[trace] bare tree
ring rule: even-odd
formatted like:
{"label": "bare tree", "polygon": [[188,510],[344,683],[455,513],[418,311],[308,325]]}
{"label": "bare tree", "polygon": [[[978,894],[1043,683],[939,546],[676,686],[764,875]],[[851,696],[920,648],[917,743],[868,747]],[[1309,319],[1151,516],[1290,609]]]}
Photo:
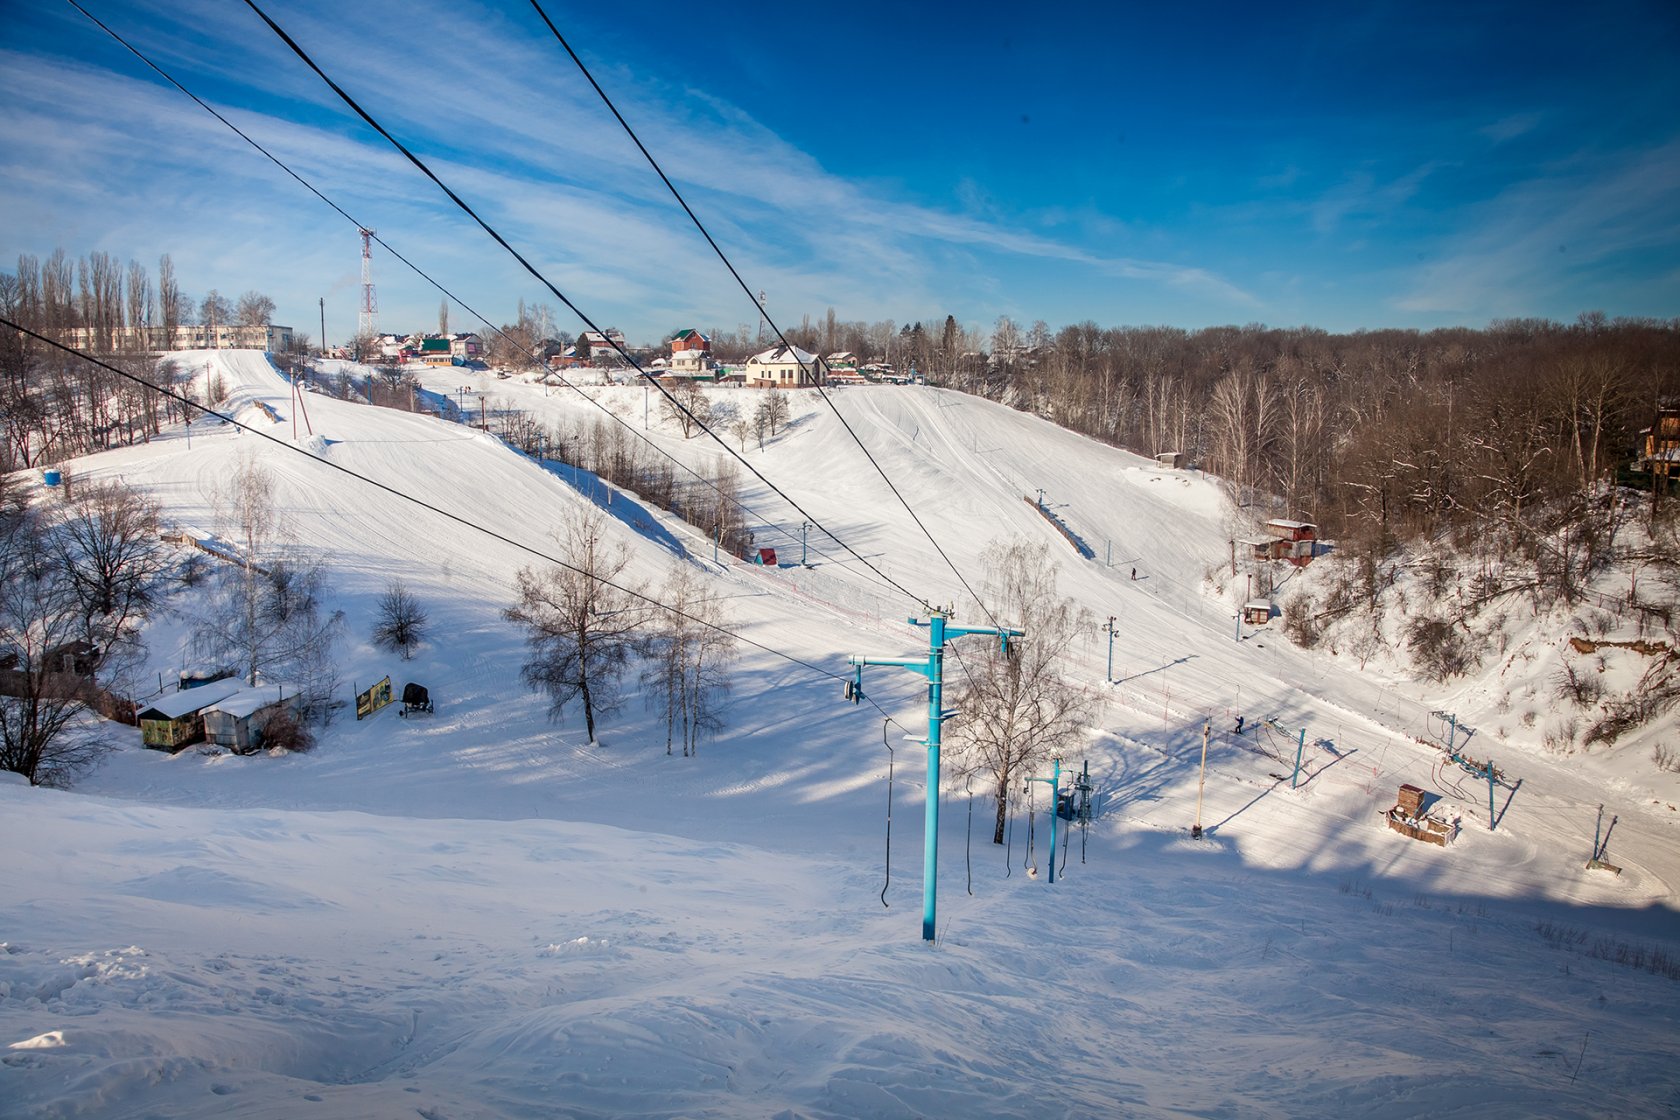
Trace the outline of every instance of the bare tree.
{"label": "bare tree", "polygon": [[423,639],[427,629],[428,616],[417,600],[400,580],[393,580],[388,585],[378,604],[378,612],[372,638],[375,645],[388,650],[400,652],[404,660],[408,660],[413,650]]}
{"label": "bare tree", "polygon": [[160,259],[158,287],[159,316],[162,333],[161,349],[172,349],[175,345],[175,329],[185,321],[190,313],[176,277],[171,257],[166,252]]}
{"label": "bare tree", "polygon": [[710,400],[698,383],[692,380],[682,380],[670,389],[670,395],[661,397],[661,408],[664,415],[678,425],[684,439],[691,438],[696,432],[711,425],[713,418]]}
{"label": "bare tree", "polygon": [[172,567],[170,552],[160,537],[162,525],[158,507],[150,498],[120,482],[98,482],[81,486],[68,501],[56,532],[51,534],[51,548],[62,567],[82,616],[82,640],[101,649],[118,640],[151,610]]}
{"label": "bare tree", "polygon": [[270,324],[276,307],[275,302],[265,294],[249,289],[239,297],[234,309],[234,318],[239,324],[247,326],[266,326]]}
{"label": "bare tree", "polygon": [[1023,638],[1011,639],[1007,654],[996,639],[966,639],[960,649],[959,669],[951,695],[960,714],[952,737],[959,765],[968,772],[988,775],[995,783],[997,805],[993,843],[1004,843],[1008,792],[1013,784],[1045,761],[1075,747],[1084,738],[1096,708],[1090,693],[1060,675],[1070,644],[1093,625],[1089,612],[1057,594],[1056,574],[1045,545],[1018,540],[994,542],[985,553],[984,591],[996,615],[1026,632]]}
{"label": "bare tree", "polygon": [[0,480],[0,769],[24,775],[33,785],[64,786],[96,761],[109,747],[83,726],[99,652],[77,648],[82,618],[81,607],[71,580],[52,554],[51,527],[3,493],[7,485]]}
{"label": "bare tree", "polygon": [[233,312],[228,300],[213,288],[203,299],[200,310],[201,320],[206,329],[208,347],[215,348],[219,346],[218,327],[227,325],[232,319]]}
{"label": "bare tree", "polygon": [[306,715],[326,715],[337,677],[332,651],[342,625],[342,611],[323,618],[320,607],[326,572],[319,559],[294,556],[285,538],[285,527],[275,508],[273,477],[259,464],[247,460],[239,467],[218,502],[241,546],[241,556],[221,566],[193,629],[195,652],[218,666],[232,666],[252,685],[263,679],[289,683],[296,689]]}
{"label": "bare tree", "polygon": [[768,389],[763,392],[753,417],[754,430],[761,448],[767,435],[773,437],[780,426],[784,426],[789,418],[790,407],[786,398],[782,391],[775,389]]}
{"label": "bare tree", "polygon": [[709,588],[686,563],[676,563],[665,583],[662,598],[670,609],[659,617],[647,649],[651,659],[642,675],[649,704],[663,714],[667,727],[667,755],[673,754],[673,742],[681,737],[683,757],[696,756],[701,736],[719,731],[723,725],[719,706],[730,690],[728,670],[735,657],[734,638],[723,630],[725,621],[719,604]]}
{"label": "bare tree", "polygon": [[503,613],[508,620],[526,627],[529,654],[522,673],[529,686],[548,693],[551,718],[558,719],[574,700],[581,703],[589,742],[596,743],[596,712],[608,713],[619,707],[619,682],[630,658],[639,646],[646,613],[640,599],[619,582],[629,562],[629,551],[622,545],[611,546],[603,539],[607,519],[596,509],[581,507],[567,519],[558,537],[564,565],[541,570],[522,568],[516,576],[516,603]]}

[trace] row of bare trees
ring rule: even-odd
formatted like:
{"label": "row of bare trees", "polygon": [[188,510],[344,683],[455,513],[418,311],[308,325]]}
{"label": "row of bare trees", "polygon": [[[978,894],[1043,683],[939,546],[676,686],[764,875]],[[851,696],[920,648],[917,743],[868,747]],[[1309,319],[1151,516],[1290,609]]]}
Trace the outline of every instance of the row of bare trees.
{"label": "row of bare trees", "polygon": [[722,729],[722,703],[730,691],[729,668],[735,658],[734,639],[714,591],[687,563],[675,561],[663,584],[657,606],[642,583],[630,582],[628,548],[607,541],[605,516],[591,507],[577,507],[556,534],[562,565],[521,568],[516,579],[516,602],[505,611],[505,617],[525,628],[529,655],[522,671],[527,684],[549,696],[551,717],[558,719],[574,704],[581,709],[589,742],[597,743],[596,715],[615,711],[622,702],[621,680],[630,665],[639,658],[644,699],[665,718],[668,755],[679,742],[684,758],[696,755],[702,738]]}
{"label": "row of bare trees", "polygon": [[156,285],[143,265],[98,251],[74,260],[60,248],[44,260],[20,255],[15,273],[0,272],[0,316],[62,345],[100,354],[103,367],[14,330],[0,331],[0,470],[51,462],[150,439],[166,424],[187,419],[188,406],[144,386],[138,378],[189,399],[195,390],[188,372],[157,355],[175,345],[175,327],[193,322],[267,324],[276,306],[270,297],[250,290],[233,303],[213,290],[197,305],[181,291],[170,256],[161,257]]}

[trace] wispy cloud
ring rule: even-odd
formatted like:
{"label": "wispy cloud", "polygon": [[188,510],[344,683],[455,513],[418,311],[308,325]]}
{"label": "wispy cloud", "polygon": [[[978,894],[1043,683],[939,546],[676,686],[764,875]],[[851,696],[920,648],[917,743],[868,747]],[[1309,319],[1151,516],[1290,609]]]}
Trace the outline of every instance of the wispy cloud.
{"label": "wispy cloud", "polygon": [[1356,218],[1366,223],[1380,222],[1397,212],[1416,195],[1425,180],[1443,165],[1438,161],[1429,161],[1393,179],[1382,181],[1370,170],[1363,169],[1350,173],[1335,187],[1321,195],[1311,208],[1312,227],[1322,236],[1339,232],[1342,226]]}
{"label": "wispy cloud", "polygon": [[1504,143],[1529,133],[1538,127],[1544,119],[1543,114],[1536,112],[1526,112],[1503,117],[1479,129],[1480,134],[1497,144]]}
{"label": "wispy cloud", "polygon": [[[366,43],[389,31],[376,13],[295,14],[293,31],[341,81],[546,271],[593,316],[626,325],[655,308],[722,325],[747,316],[721,267],[563,54],[525,30],[511,34],[499,14],[421,3],[410,15],[459,56],[497,59],[459,80],[422,51],[368,52]],[[23,50],[0,51],[0,90],[13,110],[0,124],[0,204],[34,221],[5,237],[11,251],[106,248],[146,258],[160,251],[231,276],[186,274],[189,284],[269,287],[290,315],[345,273],[333,257],[354,239],[333,215],[196,106],[134,67],[118,72]],[[773,288],[783,309],[802,313],[833,304],[850,317],[881,317],[912,306],[976,304],[1008,286],[1012,262],[1060,265],[1089,276],[1165,287],[1222,305],[1253,306],[1253,298],[1210,266],[1106,253],[1027,216],[983,215],[910,203],[832,172],[735,105],[606,65],[600,77],[623,93],[620,105],[755,286]],[[213,4],[183,10],[152,7],[141,45],[323,191],[417,262],[447,262],[453,282],[493,310],[536,287],[435,190],[353,117],[260,26]],[[381,268],[382,303],[435,308],[435,296]],[[171,45],[172,23],[186,42]]]}
{"label": "wispy cloud", "polygon": [[[1409,291],[1393,302],[1399,310],[1487,317],[1534,313],[1533,308],[1552,304],[1581,280],[1635,253],[1680,248],[1680,204],[1672,185],[1680,181],[1680,141],[1679,137],[1653,148],[1622,154],[1612,160],[1582,154],[1572,166],[1516,184],[1473,212],[1472,227],[1452,243],[1448,251],[1416,272]],[[1672,304],[1677,292],[1653,292],[1654,301]]]}

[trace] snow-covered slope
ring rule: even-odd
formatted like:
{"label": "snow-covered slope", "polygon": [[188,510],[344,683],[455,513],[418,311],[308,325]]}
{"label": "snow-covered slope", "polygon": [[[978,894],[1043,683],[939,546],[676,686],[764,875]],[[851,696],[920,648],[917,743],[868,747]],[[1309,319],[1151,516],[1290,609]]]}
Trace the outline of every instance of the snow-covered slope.
{"label": "snow-covered slope", "polygon": [[[989,804],[957,781],[944,789],[939,944],[920,942],[922,752],[869,706],[844,704],[836,680],[848,654],[914,655],[926,639],[903,621],[931,600],[972,619],[965,587],[825,405],[800,393],[788,429],[745,456],[806,512],[745,479],[760,541],[795,559],[807,514],[885,572],[897,589],[813,531],[811,568],[719,564],[689,527],[616,492],[609,527],[652,592],[680,555],[712,578],[741,634],[788,657],[743,646],[727,732],[693,759],[667,758],[651,717],[634,704],[607,720],[599,749],[520,685],[521,635],[501,618],[514,577],[569,511],[604,492],[560,463],[538,464],[467,426],[308,395],[308,426],[260,353],[191,354],[222,372],[238,415],[278,444],[202,419],[191,431],[74,464],[78,479],[117,474],[152,491],[180,524],[214,526],[216,491],[247,456],[271,470],[294,538],[326,557],[350,636],[340,660],[347,690],[388,674],[432,688],[435,718],[338,720],[312,754],[253,758],[146,752],[120,727],[126,747],[70,794],[0,784],[0,839],[25,856],[0,873],[0,1115],[483,1116],[1545,1115],[1667,1115],[1680,1104],[1680,980],[1598,957],[1679,952],[1680,815],[1662,775],[1587,773],[1521,743],[1471,742],[1521,786],[1497,792],[1498,830],[1487,830],[1486,791],[1423,743],[1437,698],[1235,628],[1231,605],[1205,589],[1239,531],[1214,486],[986,402],[914,387],[838,391],[837,407],[961,574],[977,587],[983,547],[1007,534],[1048,541],[1066,593],[1116,625],[1115,677],[1087,754],[1101,811],[1049,885],[1045,814],[1018,815],[1006,850],[989,844]],[[613,412],[641,431],[644,390],[601,386],[582,395],[494,381],[473,385],[553,426]],[[366,645],[374,598],[399,575],[432,614],[433,639],[407,664]],[[1465,828],[1446,850],[1406,841],[1378,819],[1403,781],[1431,788]],[[913,731],[926,722],[919,677],[871,669],[870,696]],[[1584,870],[1599,802],[1620,816],[1609,846],[1622,876]],[[682,438],[650,409],[646,435],[686,463],[710,463],[718,447]],[[157,673],[185,664],[180,622],[159,622],[150,634]],[[1201,843],[1191,842],[1203,719],[1213,718]],[[1101,689],[1109,648],[1100,634],[1076,652],[1080,675]],[[501,535],[500,541],[331,468],[354,471]],[[1092,553],[1083,559],[1033,505],[1043,503]],[[442,370],[428,388],[463,401],[461,371]],[[889,744],[894,749],[890,883],[886,878]],[[1303,782],[1287,780],[1305,728]]]}

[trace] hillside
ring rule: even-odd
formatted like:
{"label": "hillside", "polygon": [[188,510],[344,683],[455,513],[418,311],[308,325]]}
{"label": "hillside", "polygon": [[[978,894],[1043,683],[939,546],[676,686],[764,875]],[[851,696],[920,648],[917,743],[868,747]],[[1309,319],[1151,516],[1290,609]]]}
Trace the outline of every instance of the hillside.
{"label": "hillside", "polygon": [[[289,388],[259,352],[187,354],[234,388],[228,408],[275,443],[216,422],[71,464],[78,481],[119,476],[155,495],[178,525],[215,528],[217,488],[249,457],[271,471],[292,538],[324,559],[347,629],[339,660],[346,695],[388,673],[432,688],[435,717],[339,717],[311,754],[247,757],[142,751],[131,728],[111,728],[125,746],[69,794],[0,785],[0,830],[22,859],[0,874],[0,1022],[9,1036],[0,1115],[540,1116],[1485,1115],[1669,1115],[1680,1103],[1679,776],[1652,767],[1649,744],[1564,758],[1545,750],[1543,722],[1497,721],[1486,685],[1432,695],[1379,658],[1364,668],[1234,624],[1239,588],[1210,582],[1246,529],[1204,476],[1167,469],[973,396],[914,387],[847,388],[834,404],[958,570],[977,582],[985,545],[1010,534],[1048,541],[1065,593],[1117,627],[1110,687],[1104,634],[1073,651],[1078,674],[1107,697],[1087,752],[1100,812],[1048,884],[1042,792],[1032,836],[1019,814],[1006,853],[986,842],[990,803],[957,781],[944,790],[938,945],[919,941],[923,753],[869,706],[843,702],[849,654],[913,655],[927,639],[903,621],[932,600],[973,619],[966,589],[825,404],[798,392],[788,428],[744,456],[806,512],[744,478],[757,544],[776,547],[781,568],[720,561],[688,525],[554,461],[538,463],[469,426],[312,395],[297,453]],[[502,618],[515,572],[532,554],[329,467],[343,467],[540,552],[571,509],[599,501],[652,593],[679,557],[705,574],[727,606],[743,645],[725,733],[691,759],[666,757],[655,718],[634,702],[606,721],[599,748],[521,684],[522,635]],[[554,428],[612,413],[683,462],[709,466],[721,450],[662,421],[637,386],[598,386],[581,393],[481,379],[471,387]],[[374,599],[399,576],[430,611],[434,638],[407,664],[368,645]],[[1378,819],[1406,782],[1429,788],[1463,829],[1445,850],[1404,840]],[[1477,731],[1466,749],[1521,783],[1499,791],[1490,832],[1485,787],[1440,761],[1430,711],[1455,707]],[[166,679],[189,664],[186,591],[148,632],[153,673]],[[868,694],[906,728],[926,725],[918,677],[871,669]],[[807,569],[796,566],[806,514],[915,595],[904,595],[813,530]],[[1621,875],[1585,871],[1599,804],[1618,817],[1608,849]],[[1203,720],[1213,721],[1201,841],[1191,841]],[[426,382],[433,400],[473,401],[457,369]],[[882,907],[890,744],[893,748],[891,875]],[[1084,559],[1033,505],[1043,505],[1091,550]],[[1289,788],[1295,747],[1303,742],[1304,781]]]}

